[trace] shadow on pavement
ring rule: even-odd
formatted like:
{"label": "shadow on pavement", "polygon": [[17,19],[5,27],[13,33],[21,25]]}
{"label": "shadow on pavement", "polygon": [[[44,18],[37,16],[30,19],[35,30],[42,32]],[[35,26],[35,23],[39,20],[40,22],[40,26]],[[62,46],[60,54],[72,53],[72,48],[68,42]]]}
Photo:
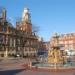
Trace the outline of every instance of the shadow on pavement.
{"label": "shadow on pavement", "polygon": [[24,71],[26,69],[17,69],[13,70],[10,70],[0,71],[0,75],[15,75],[20,72]]}

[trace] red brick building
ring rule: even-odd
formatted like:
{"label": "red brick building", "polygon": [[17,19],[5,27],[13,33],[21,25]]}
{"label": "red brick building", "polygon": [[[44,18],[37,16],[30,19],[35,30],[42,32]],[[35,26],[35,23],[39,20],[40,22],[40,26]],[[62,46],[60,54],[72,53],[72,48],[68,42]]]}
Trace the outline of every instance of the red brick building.
{"label": "red brick building", "polygon": [[4,9],[2,10],[2,14],[0,18],[0,57],[6,57],[15,55],[19,55],[23,57],[24,56],[28,56],[32,57],[37,56],[37,52],[39,45],[38,47],[39,43],[38,45],[38,39],[36,34],[34,33],[36,32],[32,32],[32,26],[31,19],[29,11],[29,9],[25,8],[23,14],[22,20],[21,21],[16,23],[17,24],[15,29],[15,27],[13,27],[13,25],[9,22],[7,21],[6,16],[6,10]]}
{"label": "red brick building", "polygon": [[24,8],[24,10],[22,16],[22,20],[21,21],[16,23],[16,29],[21,31],[25,33],[26,34],[28,35],[25,35],[26,39],[25,37],[26,41],[25,46],[23,50],[24,50],[24,55],[27,56],[37,56],[38,44],[38,39],[34,32],[31,30],[33,30],[32,27],[31,17],[30,12],[28,8]]}
{"label": "red brick building", "polygon": [[[57,34],[59,38],[58,40],[58,44],[62,46],[63,46],[64,50],[75,50],[75,33],[71,33],[67,34],[60,34],[62,35]],[[54,40],[53,36],[50,41],[50,46],[56,42],[53,42]]]}

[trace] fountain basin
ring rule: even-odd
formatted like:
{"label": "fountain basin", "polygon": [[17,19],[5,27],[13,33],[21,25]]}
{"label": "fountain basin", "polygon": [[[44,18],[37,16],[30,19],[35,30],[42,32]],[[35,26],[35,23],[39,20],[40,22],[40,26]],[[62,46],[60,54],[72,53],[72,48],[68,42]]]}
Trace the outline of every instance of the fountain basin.
{"label": "fountain basin", "polygon": [[32,67],[45,68],[54,68],[52,69],[57,68],[75,68],[75,63],[71,63],[61,64],[55,64],[45,63],[33,62],[32,63]]}

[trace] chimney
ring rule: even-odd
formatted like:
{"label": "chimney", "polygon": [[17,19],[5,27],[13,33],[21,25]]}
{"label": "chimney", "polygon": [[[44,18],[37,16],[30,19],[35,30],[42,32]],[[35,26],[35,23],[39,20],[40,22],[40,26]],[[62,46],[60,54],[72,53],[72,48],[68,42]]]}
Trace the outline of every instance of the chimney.
{"label": "chimney", "polygon": [[7,9],[3,8],[2,13],[2,19],[4,23],[6,20],[6,10]]}

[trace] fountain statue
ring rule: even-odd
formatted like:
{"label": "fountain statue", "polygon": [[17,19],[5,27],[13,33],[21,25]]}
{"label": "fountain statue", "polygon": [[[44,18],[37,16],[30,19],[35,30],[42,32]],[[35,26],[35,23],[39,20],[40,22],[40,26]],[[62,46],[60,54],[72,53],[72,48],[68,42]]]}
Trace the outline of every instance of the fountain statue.
{"label": "fountain statue", "polygon": [[65,51],[60,49],[62,46],[59,45],[59,35],[57,35],[57,32],[53,37],[53,42],[51,46],[51,50],[48,51],[48,63],[51,64],[55,65],[55,66],[59,65],[63,65],[64,63],[68,63],[67,62],[66,52]]}

